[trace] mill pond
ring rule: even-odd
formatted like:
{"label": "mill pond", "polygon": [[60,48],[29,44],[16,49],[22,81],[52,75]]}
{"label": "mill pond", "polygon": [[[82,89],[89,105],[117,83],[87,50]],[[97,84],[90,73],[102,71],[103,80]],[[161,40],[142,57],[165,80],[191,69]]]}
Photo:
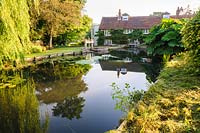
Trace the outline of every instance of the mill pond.
{"label": "mill pond", "polygon": [[119,121],[125,114],[121,111],[115,109],[116,101],[112,97],[113,90],[111,85],[114,83],[123,89],[127,83],[133,88],[147,90],[150,84],[147,79],[147,75],[146,75],[142,65],[135,63],[127,62],[123,60],[104,60],[104,56],[95,56],[87,55],[87,60],[82,60],[72,61],[63,59],[59,60],[49,61],[27,67],[22,70],[10,71],[11,70],[1,72],[0,107],[0,132],[41,132],[56,133],[54,132],[63,133],[102,133],[119,126]]}

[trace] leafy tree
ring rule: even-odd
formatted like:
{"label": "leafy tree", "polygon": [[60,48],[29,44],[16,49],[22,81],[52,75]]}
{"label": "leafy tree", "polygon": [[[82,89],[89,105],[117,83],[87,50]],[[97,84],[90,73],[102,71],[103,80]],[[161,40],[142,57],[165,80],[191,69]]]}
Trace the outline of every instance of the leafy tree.
{"label": "leafy tree", "polygon": [[42,41],[47,44],[49,41],[49,37],[47,31],[46,21],[41,18],[40,19],[40,15],[37,20],[33,20],[37,22],[35,22],[30,25],[32,25],[31,29],[30,33],[31,31],[31,33],[30,37],[31,41],[35,41],[39,40]]}
{"label": "leafy tree", "polygon": [[163,19],[161,24],[153,27],[151,30],[150,34],[145,38],[145,42],[147,46],[147,50],[148,54],[155,56],[171,55],[175,54],[184,50],[184,47],[181,41],[181,36],[180,31],[183,26],[183,25],[185,22],[184,20],[168,19]]}
{"label": "leafy tree", "polygon": [[28,0],[29,13],[30,17],[30,39],[31,41],[35,39],[36,32],[35,31],[37,27],[37,25],[39,18],[39,0]]}
{"label": "leafy tree", "polygon": [[42,19],[46,21],[47,28],[47,32],[49,36],[50,40],[49,41],[49,46],[52,47],[52,38],[60,34],[65,32],[80,23],[81,9],[83,8],[84,2],[85,1],[79,0],[61,0],[63,1],[57,0],[49,0],[47,1],[41,1],[40,10],[41,15]]}
{"label": "leafy tree", "polygon": [[123,30],[119,29],[117,30],[112,30],[111,33],[111,38],[113,43],[116,44],[128,44],[129,40],[128,39],[128,35],[126,34],[124,34]]}
{"label": "leafy tree", "polygon": [[80,38],[78,40],[84,41],[82,40],[85,39],[85,38],[90,31],[92,24],[92,20],[89,16],[85,15],[81,18],[81,23],[77,30],[78,30],[78,31],[79,34],[76,36]]}
{"label": "leafy tree", "polygon": [[85,38],[91,27],[92,23],[92,19],[86,15],[85,14],[82,18],[81,16],[80,24],[76,26],[75,26],[71,29],[67,30],[64,34],[62,34],[56,38],[55,42],[59,44],[66,44],[66,43],[68,44],[72,42],[76,42],[79,43],[83,41],[84,41]]}
{"label": "leafy tree", "polygon": [[189,52],[190,58],[191,56],[190,63],[192,67],[189,67],[195,71],[195,73],[200,74],[200,11],[198,11],[196,15],[195,15],[193,19],[192,19],[184,26],[182,30],[182,34],[183,36],[182,41],[184,44],[184,45]]}

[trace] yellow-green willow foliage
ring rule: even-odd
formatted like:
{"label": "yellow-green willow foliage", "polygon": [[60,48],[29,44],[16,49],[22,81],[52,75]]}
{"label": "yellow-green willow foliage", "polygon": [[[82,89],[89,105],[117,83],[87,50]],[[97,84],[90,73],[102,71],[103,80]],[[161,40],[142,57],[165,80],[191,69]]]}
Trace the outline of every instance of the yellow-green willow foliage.
{"label": "yellow-green willow foliage", "polygon": [[4,83],[0,82],[0,130],[1,133],[40,133],[44,131],[46,130],[40,126],[39,112],[38,108],[39,104],[37,99],[35,95],[35,86],[33,82],[34,81],[21,79],[19,75],[10,76],[6,76],[5,74],[1,73],[5,76],[3,78],[2,74],[0,78],[2,82]]}
{"label": "yellow-green willow foliage", "polygon": [[35,2],[32,4],[37,4],[36,0],[1,0],[0,3],[0,66],[4,65],[8,63],[11,63],[15,61],[19,62],[23,59],[23,55],[25,52],[29,52],[30,42],[29,38],[30,24],[29,7],[31,2]]}

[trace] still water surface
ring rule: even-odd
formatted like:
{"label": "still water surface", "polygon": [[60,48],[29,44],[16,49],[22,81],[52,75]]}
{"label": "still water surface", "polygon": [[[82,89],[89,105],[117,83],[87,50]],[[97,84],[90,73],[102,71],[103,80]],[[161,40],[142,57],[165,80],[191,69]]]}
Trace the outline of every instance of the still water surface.
{"label": "still water surface", "polygon": [[[149,84],[147,80],[144,72],[133,72],[128,71],[128,73],[124,75],[123,74],[117,75],[117,71],[113,70],[102,70],[102,68],[98,61],[92,62],[92,67],[88,73],[80,78],[80,81],[79,81],[73,85],[73,81],[59,81],[53,83],[51,82],[39,83],[35,85],[39,88],[46,89],[46,93],[50,93],[53,91],[58,94],[63,92],[61,88],[73,89],[74,90],[79,87],[82,86],[83,89],[79,89],[78,92],[70,93],[69,92],[69,96],[66,95],[61,97],[68,97],[62,104],[56,104],[59,103],[59,97],[53,97],[49,94],[43,97],[39,97],[40,103],[39,109],[40,111],[40,121],[45,121],[47,115],[49,119],[48,132],[51,133],[102,133],[109,130],[117,127],[119,123],[119,119],[124,116],[123,112],[115,109],[115,102],[112,98],[112,89],[111,85],[114,81],[119,87],[124,88],[125,83],[129,83],[132,88],[147,90]],[[45,100],[46,97],[48,100]],[[63,86],[59,86],[59,84]],[[50,98],[53,100],[49,100]]]}

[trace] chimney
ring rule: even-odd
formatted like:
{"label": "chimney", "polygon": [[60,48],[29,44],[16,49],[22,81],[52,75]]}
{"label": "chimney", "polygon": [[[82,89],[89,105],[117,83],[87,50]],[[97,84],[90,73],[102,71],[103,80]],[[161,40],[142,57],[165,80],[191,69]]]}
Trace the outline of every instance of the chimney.
{"label": "chimney", "polygon": [[121,9],[119,9],[118,16],[118,20],[121,20],[122,16],[121,13]]}
{"label": "chimney", "polygon": [[176,16],[179,16],[180,12],[180,8],[178,7],[176,11]]}

